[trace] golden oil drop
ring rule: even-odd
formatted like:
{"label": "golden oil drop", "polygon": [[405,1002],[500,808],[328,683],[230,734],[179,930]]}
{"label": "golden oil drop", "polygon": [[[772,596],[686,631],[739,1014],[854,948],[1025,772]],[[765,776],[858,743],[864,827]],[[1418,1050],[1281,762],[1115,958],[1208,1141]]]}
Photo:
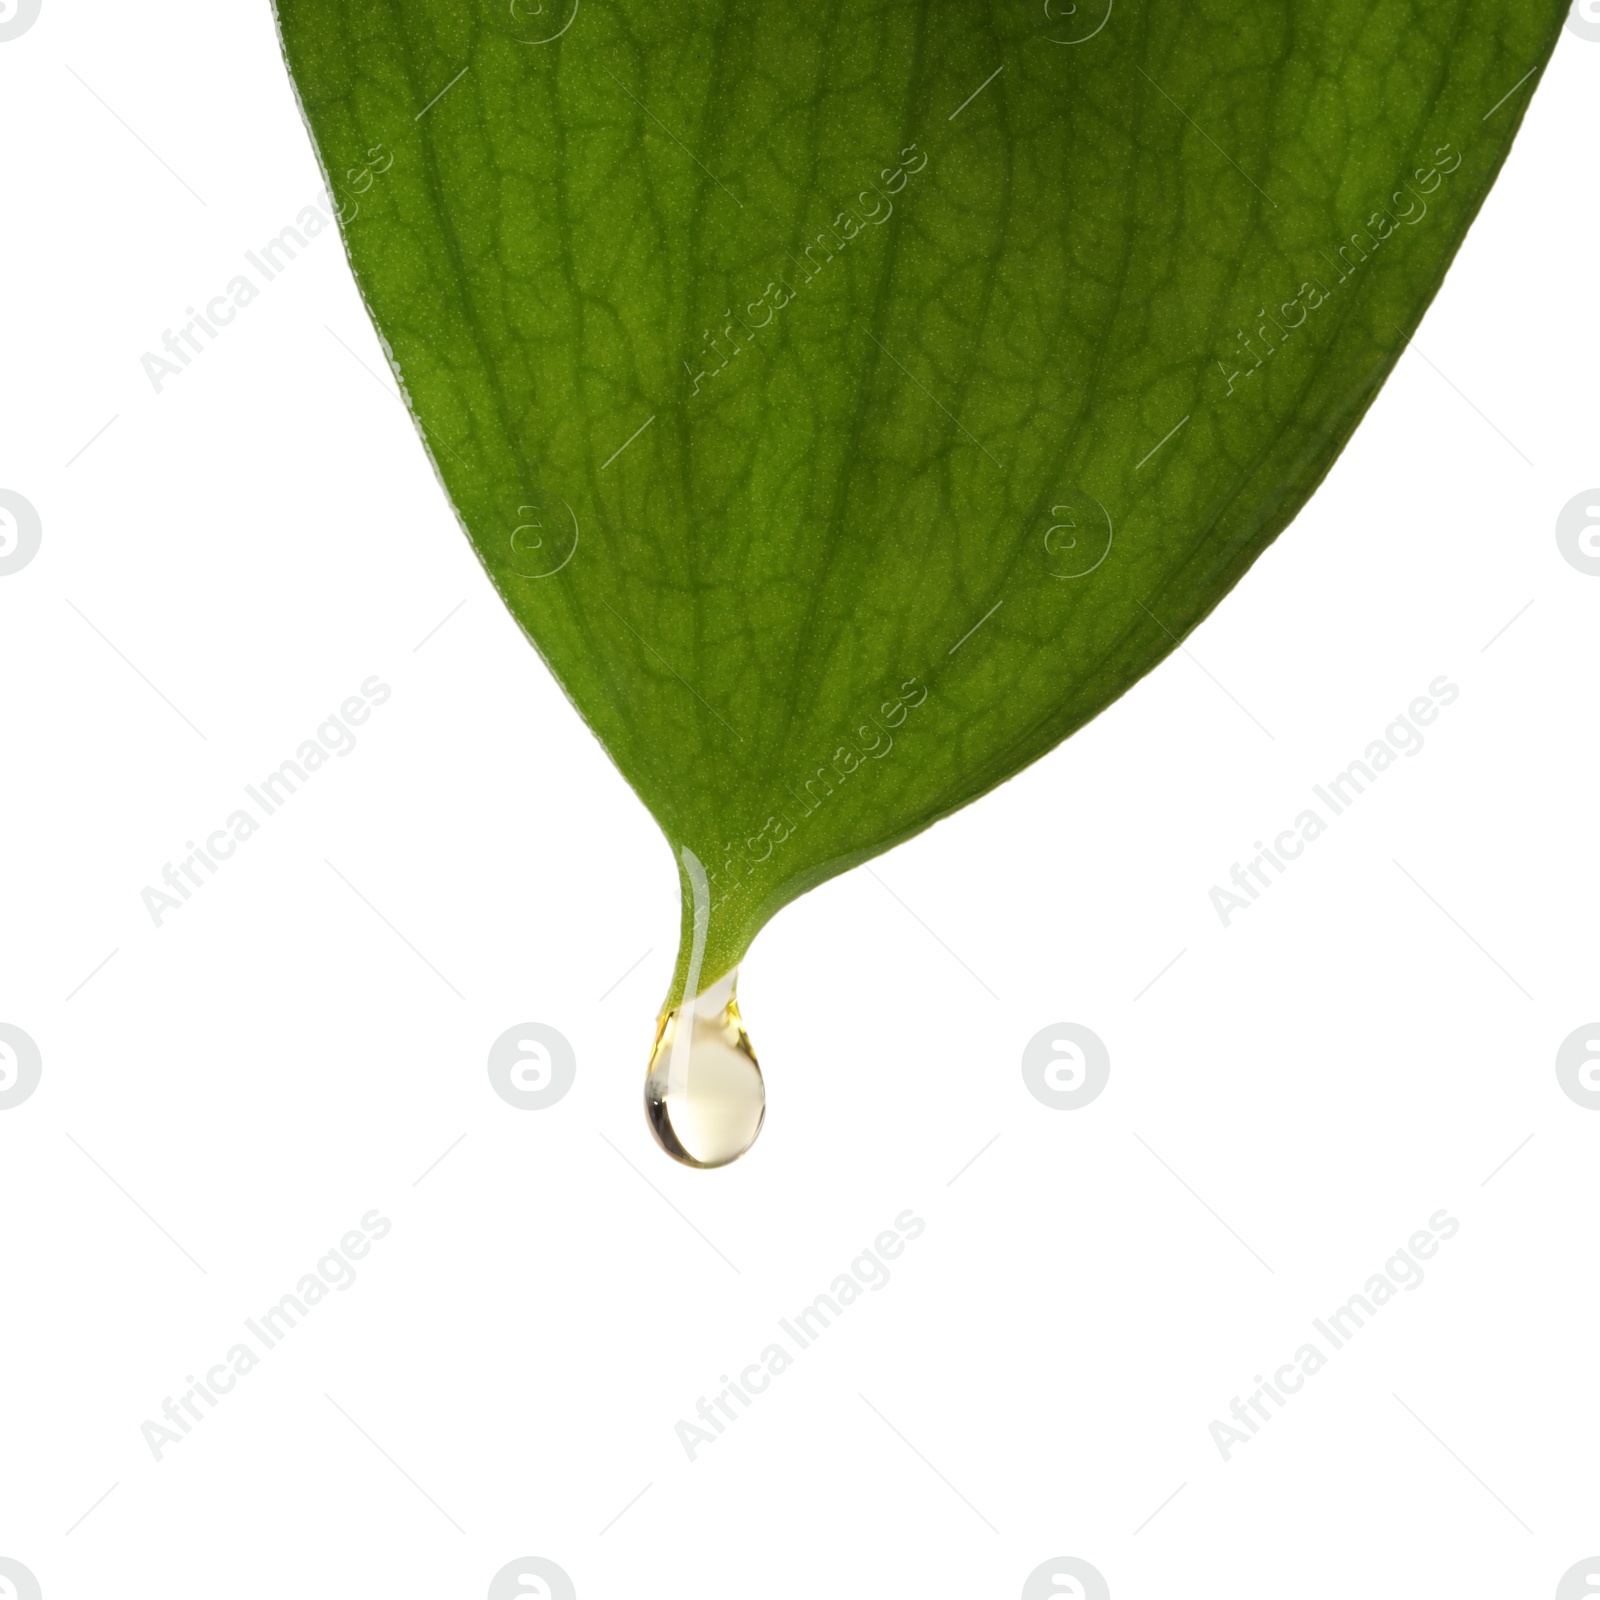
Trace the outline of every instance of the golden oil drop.
{"label": "golden oil drop", "polygon": [[727,1165],[750,1149],[762,1127],[765,1110],[765,1090],[761,1071],[740,1017],[735,994],[736,968],[699,996],[665,1013],[660,1019],[645,1086],[645,1105],[652,1133],[664,1151],[684,1165],[705,1169]]}

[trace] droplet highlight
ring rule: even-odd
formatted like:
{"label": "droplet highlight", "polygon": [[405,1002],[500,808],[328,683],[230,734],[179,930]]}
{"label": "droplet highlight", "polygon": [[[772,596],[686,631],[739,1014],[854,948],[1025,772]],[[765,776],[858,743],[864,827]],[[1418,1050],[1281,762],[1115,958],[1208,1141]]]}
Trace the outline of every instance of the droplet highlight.
{"label": "droplet highlight", "polygon": [[719,1168],[742,1156],[756,1140],[765,1119],[765,1090],[761,1070],[741,1020],[735,995],[736,969],[696,998],[665,1014],[660,1020],[645,1085],[645,1106],[652,1133],[664,1151],[682,1164],[701,1169]]}

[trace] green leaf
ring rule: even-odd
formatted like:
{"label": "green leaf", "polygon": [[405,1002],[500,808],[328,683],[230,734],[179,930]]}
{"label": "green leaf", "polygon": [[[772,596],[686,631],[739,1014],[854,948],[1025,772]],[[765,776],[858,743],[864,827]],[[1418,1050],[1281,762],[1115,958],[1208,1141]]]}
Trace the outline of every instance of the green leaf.
{"label": "green leaf", "polygon": [[1560,27],[1566,0],[1205,0],[1197,5],[1019,0],[818,0],[278,0],[283,47],[341,217],[350,261],[450,500],[498,592],[672,843],[684,886],[684,936],[670,999],[681,996],[695,940],[692,854],[710,883],[697,990],[733,969],[764,922],[792,898],[963,806],[1048,751],[1150,671],[1228,592],[1326,474],[1420,319],[1500,166]]}

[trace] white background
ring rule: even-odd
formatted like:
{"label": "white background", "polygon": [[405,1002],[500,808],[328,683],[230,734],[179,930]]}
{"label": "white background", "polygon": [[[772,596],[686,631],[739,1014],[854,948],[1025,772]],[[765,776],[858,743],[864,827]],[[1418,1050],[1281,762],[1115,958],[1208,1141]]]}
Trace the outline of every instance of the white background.
{"label": "white background", "polygon": [[[1509,164],[1416,343],[1315,502],[1190,643],[1100,720],[983,803],[783,912],[747,959],[739,993],[769,1083],[769,1122],[751,1157],[716,1175],[678,1170],[648,1140],[640,1084],[677,931],[676,879],[659,833],[505,615],[455,525],[395,394],[334,235],[326,233],[159,396],[139,360],[300,212],[320,186],[264,5],[76,8],[48,0],[35,27],[0,47],[0,145],[8,152],[0,483],[39,508],[42,551],[0,586],[0,1021],[27,1030],[44,1056],[39,1091],[0,1120],[0,1554],[27,1564],[48,1600],[77,1596],[485,1595],[492,1574],[522,1554],[558,1561],[582,1596],[1014,1595],[1047,1557],[1090,1560],[1117,1596],[1553,1595],[1562,1572],[1595,1552],[1597,1115],[1562,1094],[1552,1066],[1562,1038],[1596,1018],[1594,642],[1600,583],[1562,560],[1553,533],[1560,507],[1599,480],[1594,188],[1600,45],[1565,33]],[[1416,757],[1401,761],[1227,930],[1206,896],[1441,673],[1461,687]],[[907,1207],[927,1221],[884,1290],[866,1295],[692,1465],[673,1430]],[[139,1430],[373,1207],[393,1221],[350,1290],[330,1297],[157,1464]],[[394,693],[335,759],[158,930],[139,896],[373,673]],[[1224,1463],[1207,1430],[1442,1207],[1461,1231],[1259,1436]],[[488,1045],[530,1019],[561,1029],[578,1052],[576,1087],[552,1110],[516,1111],[490,1090]],[[1111,1051],[1110,1087],[1082,1111],[1047,1109],[1022,1084],[1024,1043],[1060,1020],[1092,1027]]]}

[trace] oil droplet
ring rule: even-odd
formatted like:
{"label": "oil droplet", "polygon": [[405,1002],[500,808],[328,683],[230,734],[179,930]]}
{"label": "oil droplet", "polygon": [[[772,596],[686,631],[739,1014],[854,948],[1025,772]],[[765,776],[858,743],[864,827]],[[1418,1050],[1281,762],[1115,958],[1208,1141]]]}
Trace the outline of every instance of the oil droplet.
{"label": "oil droplet", "polygon": [[760,1068],[742,1024],[734,992],[737,969],[695,999],[665,1014],[660,1021],[645,1086],[645,1106],[653,1135],[666,1152],[684,1165],[705,1169],[727,1165],[747,1151],[757,1138],[764,1120],[765,1090]]}

